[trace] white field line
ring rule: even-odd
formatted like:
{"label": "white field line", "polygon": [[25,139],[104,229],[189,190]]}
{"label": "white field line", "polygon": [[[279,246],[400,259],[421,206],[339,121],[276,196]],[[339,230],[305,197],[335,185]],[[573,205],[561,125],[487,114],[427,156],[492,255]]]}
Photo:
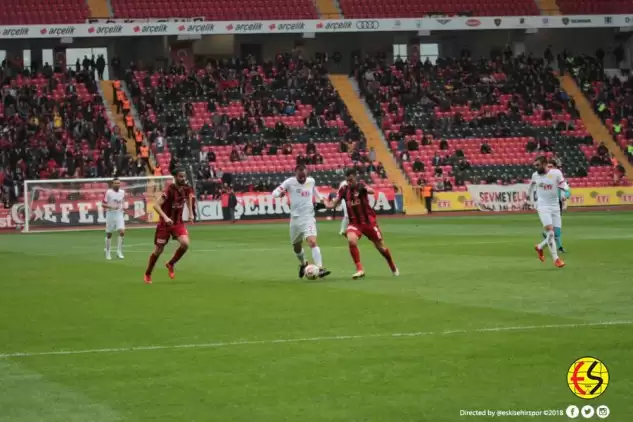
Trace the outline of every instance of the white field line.
{"label": "white field line", "polygon": [[171,345],[157,345],[75,350],[66,350],[39,352],[17,352],[0,354],[0,358],[21,358],[43,356],[92,354],[140,352],[145,351],[191,349],[217,348],[235,346],[266,345],[301,343],[314,343],[350,340],[362,340],[380,338],[410,338],[428,336],[439,336],[459,334],[488,333],[497,333],[521,331],[529,331],[553,329],[570,329],[590,327],[625,325],[632,325],[633,321],[608,321],[602,322],[517,326],[481,328],[475,329],[466,329],[420,332],[413,332],[331,336],[262,340],[249,340]]}

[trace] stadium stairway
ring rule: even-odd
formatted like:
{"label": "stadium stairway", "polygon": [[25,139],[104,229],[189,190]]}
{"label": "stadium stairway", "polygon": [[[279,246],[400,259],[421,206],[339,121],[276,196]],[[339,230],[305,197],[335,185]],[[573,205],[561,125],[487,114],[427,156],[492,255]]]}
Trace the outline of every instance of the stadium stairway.
{"label": "stadium stairway", "polygon": [[414,189],[405,177],[387,146],[380,131],[368,114],[366,107],[349,79],[346,75],[337,75],[331,74],[329,77],[332,84],[347,107],[351,116],[358,125],[367,140],[368,146],[375,149],[378,161],[382,162],[389,179],[399,186],[402,191],[404,202],[405,213],[408,215],[422,215],[427,213],[419,197]]}
{"label": "stadium stairway", "polygon": [[617,144],[607,128],[595,113],[590,102],[580,89],[572,77],[567,74],[559,77],[562,88],[566,91],[568,95],[574,99],[578,111],[587,129],[595,142],[604,142],[608,149],[622,165],[625,169],[626,173],[629,177],[633,176],[633,167],[625,155],[623,151]]}
{"label": "stadium stairway", "polygon": [[88,6],[90,11],[90,18],[103,18],[112,17],[111,9],[108,4],[108,0],[86,0]]}
{"label": "stadium stairway", "polygon": [[340,9],[336,0],[315,0],[315,5],[321,19],[342,19],[343,17],[342,13]]}
{"label": "stadium stairway", "polygon": [[562,15],[559,7],[555,0],[534,0],[537,6],[541,12],[541,15],[551,16]]}
{"label": "stadium stairway", "polygon": [[136,156],[136,151],[135,140],[127,136],[127,129],[124,117],[122,113],[117,113],[116,107],[113,94],[113,81],[107,80],[102,80],[100,83],[104,97],[110,109],[110,115],[113,116],[113,122],[118,126],[121,133],[126,140],[126,144],[128,153],[133,156]]}

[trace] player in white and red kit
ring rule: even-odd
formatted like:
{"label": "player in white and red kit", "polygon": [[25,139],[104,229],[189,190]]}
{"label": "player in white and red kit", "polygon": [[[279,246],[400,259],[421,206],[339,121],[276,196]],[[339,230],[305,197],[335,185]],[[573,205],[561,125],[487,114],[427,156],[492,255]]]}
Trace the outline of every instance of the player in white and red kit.
{"label": "player in white and red kit", "polygon": [[528,198],[532,198],[533,191],[536,189],[537,197],[536,209],[547,236],[540,244],[535,246],[535,249],[541,262],[546,261],[543,252],[543,248],[547,245],[549,249],[556,267],[562,268],[566,264],[559,258],[556,244],[554,227],[562,228],[561,209],[559,202],[559,190],[568,191],[569,187],[560,170],[553,168],[548,168],[547,157],[538,157],[534,163],[536,170],[532,177],[528,192]]}
{"label": "player in white and red kit", "polygon": [[297,165],[295,176],[287,179],[273,191],[273,197],[278,198],[288,195],[290,202],[290,239],[296,256],[300,263],[299,270],[299,278],[303,278],[308,264],[303,247],[303,241],[307,242],[310,248],[314,264],[320,269],[319,278],[327,277],[331,272],[324,267],[320,248],[317,242],[317,229],[315,215],[315,205],[323,202],[323,198],[317,189],[315,179],[307,176],[307,169],[305,165]]}
{"label": "player in white and red kit", "polygon": [[119,187],[122,185],[118,178],[114,178],[111,184],[111,188],[106,191],[102,202],[102,206],[105,210],[106,218],[106,225],[105,230],[106,234],[105,243],[105,256],[107,260],[111,260],[111,240],[113,232],[118,232],[117,255],[119,259],[123,259],[123,247],[125,232],[124,209],[125,191]]}
{"label": "player in white and red kit", "polygon": [[358,240],[364,235],[371,241],[379,252],[386,260],[394,276],[399,276],[399,271],[392,258],[390,250],[386,246],[384,242],[383,236],[377,223],[376,215],[370,204],[368,195],[374,193],[373,189],[367,186],[363,183],[357,180],[357,172],[353,169],[346,171],[346,184],[342,185],[338,192],[337,198],[332,202],[328,204],[328,208],[334,208],[344,201],[346,206],[349,223],[346,229],[346,235],[350,252],[356,267],[356,272],[351,278],[356,279],[361,278],[365,276],[365,272],[360,259],[360,252],[358,248]]}

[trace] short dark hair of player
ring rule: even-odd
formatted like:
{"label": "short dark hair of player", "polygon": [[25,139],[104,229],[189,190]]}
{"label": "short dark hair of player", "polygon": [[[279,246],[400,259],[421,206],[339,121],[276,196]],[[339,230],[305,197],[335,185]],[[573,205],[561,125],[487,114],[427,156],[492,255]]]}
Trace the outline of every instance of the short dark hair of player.
{"label": "short dark hair of player", "polygon": [[348,177],[353,176],[357,176],[357,172],[356,169],[355,169],[351,168],[353,169],[348,169],[345,174],[347,178]]}
{"label": "short dark hair of player", "polygon": [[183,172],[184,174],[185,170],[182,168],[178,168],[174,169],[174,170],[172,175],[175,176],[180,173]]}
{"label": "short dark hair of player", "polygon": [[535,158],[534,162],[542,165],[546,165],[548,162],[548,161],[547,157],[543,156],[539,156]]}
{"label": "short dark hair of player", "polygon": [[298,164],[295,168],[295,172],[300,171],[305,171],[307,168],[305,164]]}

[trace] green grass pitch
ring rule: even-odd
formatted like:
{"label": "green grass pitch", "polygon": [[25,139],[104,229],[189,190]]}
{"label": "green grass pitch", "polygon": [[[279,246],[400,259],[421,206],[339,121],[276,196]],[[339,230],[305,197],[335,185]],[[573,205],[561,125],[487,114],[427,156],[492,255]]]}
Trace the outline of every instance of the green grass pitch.
{"label": "green grass pitch", "polygon": [[[380,255],[364,239],[360,251],[368,274],[366,280],[350,280],[354,270],[344,239],[337,235],[339,221],[319,223],[320,242],[326,266],[334,273],[326,281],[312,282],[297,279],[297,262],[289,246],[287,224],[191,226],[192,249],[177,266],[177,280],[169,280],[162,264],[174,250],[170,244],[150,287],[141,282],[153,236],[153,230],[130,230],[126,238],[126,260],[104,261],[102,231],[0,236],[0,421],[93,422],[111,421],[314,422],[382,422],[478,420],[487,418],[460,416],[460,410],[491,409],[544,410],[605,403],[611,410],[610,422],[633,421],[633,307],[631,301],[633,290],[633,213],[566,213],[563,228],[567,267],[560,269],[538,261],[532,247],[541,237],[536,215],[382,219],[381,227],[403,276],[394,278]],[[589,402],[575,397],[567,386],[566,373],[574,359],[594,355],[609,367],[610,383],[603,396]],[[530,420],[568,420],[566,416],[539,417]]]}

